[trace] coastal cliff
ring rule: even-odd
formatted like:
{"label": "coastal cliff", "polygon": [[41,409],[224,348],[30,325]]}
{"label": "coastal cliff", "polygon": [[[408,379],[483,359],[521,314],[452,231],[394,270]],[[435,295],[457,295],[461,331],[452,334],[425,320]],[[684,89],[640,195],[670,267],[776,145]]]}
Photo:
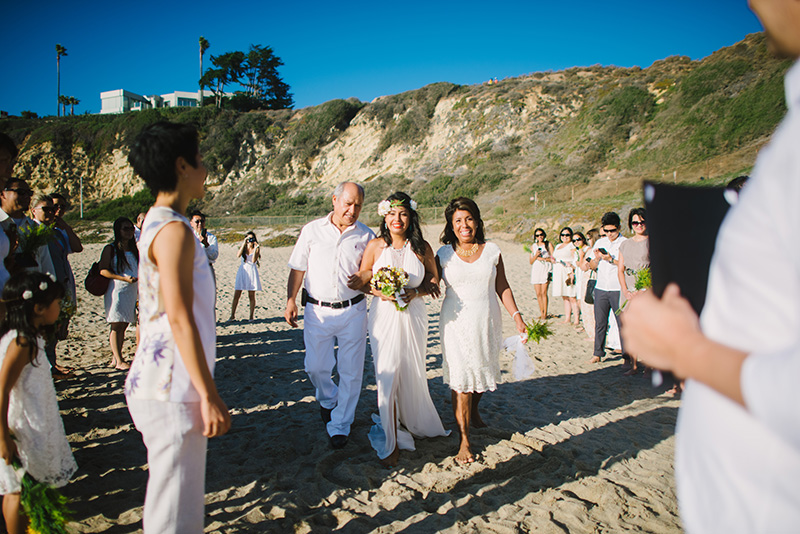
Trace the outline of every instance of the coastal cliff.
{"label": "coastal cliff", "polygon": [[282,213],[318,209],[320,197],[343,179],[369,184],[367,201],[372,203],[391,189],[402,188],[415,194],[421,205],[441,205],[457,194],[477,196],[492,204],[520,210],[534,198],[590,198],[636,187],[642,179],[679,175],[682,180],[695,180],[749,170],[758,148],[768,139],[784,112],[782,77],[790,62],[770,58],[762,34],[754,34],[697,62],[685,57],[669,57],[643,69],[606,66],[577,67],[557,72],[534,73],[489,84],[461,86],[443,82],[365,103],[353,99],[332,101],[305,109],[241,113],[213,108],[152,110],[116,116],[83,116],[30,120],[12,118],[0,120],[0,130],[10,134],[22,147],[15,173],[30,180],[35,190],[64,191],[77,200],[82,176],[85,202],[100,203],[137,192],[143,187],[126,162],[129,143],[142,126],[160,120],[172,120],[197,124],[209,176],[203,209],[214,215],[229,213]]}

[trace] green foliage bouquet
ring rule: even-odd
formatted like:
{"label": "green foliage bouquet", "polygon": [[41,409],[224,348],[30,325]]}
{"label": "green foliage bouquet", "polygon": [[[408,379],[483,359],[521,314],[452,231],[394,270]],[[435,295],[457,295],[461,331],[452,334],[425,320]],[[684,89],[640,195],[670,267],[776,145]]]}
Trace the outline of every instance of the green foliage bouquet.
{"label": "green foliage bouquet", "polygon": [[400,311],[406,310],[408,306],[400,297],[400,293],[408,282],[409,276],[403,269],[399,268],[386,266],[379,269],[373,276],[371,283],[371,287],[380,292],[387,297],[394,296],[396,309]]}
{"label": "green foliage bouquet", "polygon": [[[58,489],[36,480],[29,473],[25,472],[21,480],[21,504],[24,511],[29,520],[28,532],[35,534],[67,534],[66,524],[70,521],[71,513],[67,506],[68,500]],[[18,458],[14,458],[12,466],[19,471],[23,469],[22,465]]]}
{"label": "green foliage bouquet", "polygon": [[19,252],[26,255],[35,255],[36,251],[41,247],[47,245],[53,233],[53,229],[47,225],[43,225],[31,224],[33,225],[18,227],[17,232],[19,239]]}
{"label": "green foliage bouquet", "polygon": [[534,341],[539,345],[540,340],[547,339],[553,332],[546,321],[533,321],[529,324],[526,324],[527,328],[527,341]]}

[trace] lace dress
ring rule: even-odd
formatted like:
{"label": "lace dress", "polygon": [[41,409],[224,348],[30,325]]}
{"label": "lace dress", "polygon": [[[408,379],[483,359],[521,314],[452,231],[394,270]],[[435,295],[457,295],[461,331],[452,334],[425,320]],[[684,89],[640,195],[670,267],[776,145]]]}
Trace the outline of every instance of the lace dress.
{"label": "lace dress", "polygon": [[[106,313],[106,321],[109,323],[115,322],[130,323],[128,324],[136,323],[136,305],[138,298],[138,282],[130,283],[121,280],[111,279],[109,287],[104,296],[104,302]],[[133,252],[128,251],[124,253],[127,261],[127,267],[124,268],[122,273],[116,273],[124,276],[138,277],[138,261]],[[112,267],[116,269],[116,257],[112,256]]]}
{"label": "lace dress", "polygon": [[[77,468],[71,449],[66,437],[51,376],[50,366],[43,352],[44,342],[43,338],[37,338],[35,365],[27,364],[10,393],[8,411],[8,427],[16,438],[18,455],[25,471],[37,480],[58,487],[65,486]],[[20,491],[20,477],[12,467],[0,460],[0,494],[8,494]],[[17,332],[13,330],[5,334],[0,341],[0,367],[5,357],[9,346],[12,340],[16,339]]]}
{"label": "lace dress", "polygon": [[253,259],[255,254],[247,254],[245,258],[243,258],[237,273],[235,281],[235,290],[258,291],[262,290],[261,284],[257,267]]}
{"label": "lace dress", "polygon": [[467,263],[459,258],[451,246],[443,246],[437,252],[446,288],[445,297],[441,307],[440,326],[443,357],[443,378],[453,391],[465,393],[470,392],[479,393],[495,390],[500,378],[499,355],[502,345],[502,323],[495,285],[500,248],[492,243],[486,243],[480,257],[474,263]]}
{"label": "lace dress", "polygon": [[552,293],[553,297],[577,297],[577,290],[574,276],[570,285],[566,284],[569,274],[574,273],[577,260],[577,251],[574,245],[570,243],[565,245],[561,244],[554,250],[553,257],[556,260],[553,267],[553,276]]}
{"label": "lace dress", "polygon": [[[448,435],[443,426],[429,394],[425,363],[428,323],[426,308],[422,298],[414,298],[405,311],[398,311],[393,302],[374,297],[371,302],[368,325],[377,381],[379,415],[373,415],[374,424],[369,433],[369,438],[380,459],[388,457],[395,450],[395,445],[404,450],[415,450],[413,437],[431,437]],[[373,265],[373,273],[385,266],[402,267],[409,275],[408,288],[415,288],[419,286],[425,274],[424,266],[407,243],[399,252],[387,246]]]}

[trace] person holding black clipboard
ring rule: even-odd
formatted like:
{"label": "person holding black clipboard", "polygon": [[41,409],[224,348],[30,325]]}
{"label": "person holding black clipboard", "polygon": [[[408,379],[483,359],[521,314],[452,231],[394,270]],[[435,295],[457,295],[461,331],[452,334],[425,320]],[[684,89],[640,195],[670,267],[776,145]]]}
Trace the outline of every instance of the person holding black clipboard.
{"label": "person holding black clipboard", "polygon": [[[667,285],[659,299],[653,270],[654,290],[635,295],[624,314],[622,333],[626,349],[646,363],[688,379],[678,419],[675,469],[681,518],[686,532],[765,533],[796,532],[800,523],[800,411],[797,406],[797,383],[800,367],[800,249],[790,245],[800,222],[800,154],[800,61],[785,76],[788,113],[757,161],[751,177],[734,206],[729,210],[717,237],[700,318],[676,284]],[[750,5],[764,25],[771,50],[796,59],[800,57],[800,0],[750,0]],[[654,239],[651,243],[652,269],[656,267]]]}

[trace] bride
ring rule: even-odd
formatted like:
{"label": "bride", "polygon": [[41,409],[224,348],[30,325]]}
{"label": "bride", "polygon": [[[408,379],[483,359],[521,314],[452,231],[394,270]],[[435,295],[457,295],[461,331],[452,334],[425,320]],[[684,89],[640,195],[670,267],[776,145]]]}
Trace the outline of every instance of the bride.
{"label": "bride", "polygon": [[[409,306],[403,311],[397,309],[394,296],[387,297],[377,290],[372,289],[373,298],[370,308],[368,325],[377,382],[379,416],[373,415],[374,425],[369,433],[369,438],[384,466],[393,466],[397,464],[400,449],[415,450],[413,436],[430,437],[447,435],[428,392],[425,361],[428,321],[425,305],[420,297],[426,294],[424,287],[439,287],[432,247],[423,239],[415,203],[406,193],[396,192],[378,205],[378,213],[383,216],[379,236],[369,243],[363,256],[360,271],[370,276],[385,266],[401,268],[408,274],[409,280],[400,297]],[[431,283],[422,283],[427,277]]]}

